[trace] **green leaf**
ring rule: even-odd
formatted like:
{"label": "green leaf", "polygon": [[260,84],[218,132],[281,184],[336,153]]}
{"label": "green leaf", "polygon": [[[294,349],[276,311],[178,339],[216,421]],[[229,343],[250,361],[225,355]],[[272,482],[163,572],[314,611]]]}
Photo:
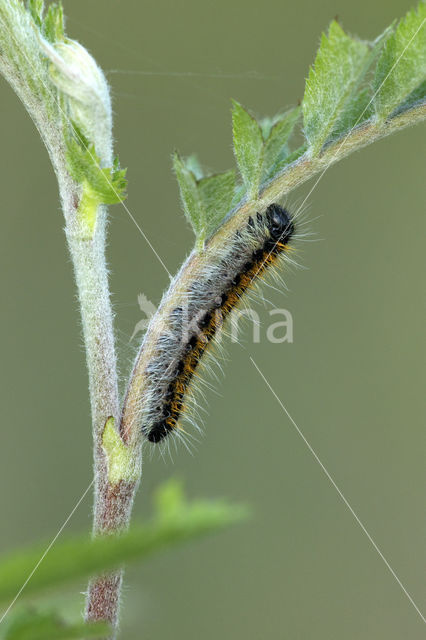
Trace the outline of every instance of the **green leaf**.
{"label": "green leaf", "polygon": [[46,38],[52,43],[59,42],[63,40],[65,36],[64,27],[64,20],[62,4],[52,3],[48,7],[43,23],[43,32]]}
{"label": "green leaf", "polygon": [[206,177],[198,181],[197,186],[204,209],[205,213],[205,223],[206,237],[210,236],[217,228],[231,208],[235,187],[235,172],[231,170],[227,172]]}
{"label": "green leaf", "polygon": [[402,104],[398,109],[398,111],[404,111],[410,108],[418,103],[426,101],[426,80],[420,84],[408,97]]}
{"label": "green leaf", "polygon": [[[45,588],[57,588],[79,580],[120,567],[123,563],[141,560],[156,552],[221,529],[240,520],[247,515],[247,509],[221,501],[187,501],[178,487],[169,484],[157,500],[157,508],[154,516],[149,522],[134,524],[124,535],[102,537],[92,540],[86,535],[57,542],[50,550],[39,565],[24,590],[21,597],[36,593]],[[0,601],[11,601],[43,555],[47,545],[42,545],[14,552],[0,559]]]}
{"label": "green leaf", "polygon": [[127,182],[125,177],[126,173],[126,169],[120,169],[118,158],[114,160],[113,167],[101,168],[100,164],[100,160],[96,153],[93,144],[88,144],[87,140],[74,125],[77,136],[70,135],[67,140],[67,152],[66,154],[68,169],[72,177],[80,184],[87,182],[99,198],[99,203],[112,204],[123,201],[127,195],[125,193]]}
{"label": "green leaf", "polygon": [[205,216],[197,186],[196,176],[189,170],[177,152],[173,157],[173,166],[178,182],[181,199],[185,214],[193,229],[198,241],[203,244],[206,236],[205,221]]}
{"label": "green leaf", "polygon": [[363,66],[359,68],[358,76],[356,80],[353,84],[351,94],[348,96],[341,114],[335,126],[329,139],[336,139],[354,127],[370,118],[374,111],[370,83],[363,87],[361,86],[367,79],[368,73],[373,66],[381,52],[387,40],[393,31],[394,22],[370,45],[370,49]]}
{"label": "green leaf", "polygon": [[314,65],[310,70],[306,85],[302,108],[304,120],[304,129],[311,155],[317,155],[332,132],[348,101],[363,72],[369,52],[368,47],[365,43],[347,36],[336,20],[330,24],[328,35],[323,34]]}
{"label": "green leaf", "polygon": [[263,143],[262,131],[257,121],[237,102],[233,100],[233,109],[232,113],[233,129],[234,150],[238,166],[250,199],[256,199],[258,196],[262,167]]}
{"label": "green leaf", "polygon": [[295,150],[290,153],[284,160],[280,162],[276,169],[277,172],[282,170],[286,166],[296,161],[307,152],[307,145],[303,144]]}
{"label": "green leaf", "polygon": [[267,116],[259,120],[258,122],[261,129],[263,140],[267,139],[273,126],[279,119],[280,118]]}
{"label": "green leaf", "polygon": [[184,163],[187,169],[192,172],[196,179],[199,180],[204,177],[204,173],[200,163],[196,154],[192,154],[184,159]]}
{"label": "green leaf", "polygon": [[267,123],[263,122],[262,130],[265,140],[263,157],[262,178],[262,182],[266,181],[276,173],[276,168],[289,154],[287,143],[299,118],[301,110],[300,107],[296,107],[281,116],[275,123],[271,120],[271,126]]}
{"label": "green leaf", "polygon": [[127,168],[121,168],[118,156],[116,156],[113,161],[113,165],[112,169],[108,168],[102,170],[109,179],[110,185],[113,189],[113,193],[108,201],[104,200],[106,204],[110,203],[121,202],[127,197],[126,191],[127,185],[126,172],[127,174]]}
{"label": "green leaf", "polygon": [[195,156],[191,156],[184,161],[176,152],[173,159],[174,168],[178,181],[182,201],[186,217],[190,222],[196,235],[198,248],[202,249],[206,238],[214,232],[230,209],[235,187],[235,171],[230,171],[197,179],[197,175],[202,175],[201,167]]}
{"label": "green leaf", "polygon": [[371,116],[372,110],[371,98],[369,89],[367,87],[359,90],[351,99],[346,106],[337,123],[330,138],[335,139],[341,136],[350,130],[355,126],[367,119]]}
{"label": "green leaf", "polygon": [[409,11],[399,24],[394,33],[390,36],[378,61],[373,89],[377,94],[375,98],[375,109],[378,120],[383,121],[420,85],[426,80],[426,2],[420,2],[417,8]]}
{"label": "green leaf", "polygon": [[35,23],[38,27],[42,26],[44,7],[44,0],[28,0],[27,5],[28,10]]}
{"label": "green leaf", "polygon": [[231,204],[231,210],[235,208],[244,198],[246,194],[246,190],[245,185],[240,183],[236,186]]}
{"label": "green leaf", "polygon": [[111,631],[108,624],[101,622],[88,624],[81,622],[74,624],[68,624],[52,612],[39,612],[32,610],[24,610],[15,615],[8,625],[5,631],[0,637],[1,640],[69,640],[85,638],[102,639],[109,635]]}

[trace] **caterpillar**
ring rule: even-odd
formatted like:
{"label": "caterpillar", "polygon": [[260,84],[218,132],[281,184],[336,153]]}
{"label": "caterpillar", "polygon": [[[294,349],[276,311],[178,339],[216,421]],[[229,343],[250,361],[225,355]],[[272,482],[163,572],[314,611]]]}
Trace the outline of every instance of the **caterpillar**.
{"label": "caterpillar", "polygon": [[143,395],[142,434],[152,443],[158,443],[179,427],[179,422],[184,410],[186,397],[196,375],[198,366],[206,350],[213,340],[225,319],[238,304],[243,295],[276,261],[280,255],[288,254],[288,244],[294,235],[295,225],[290,213],[278,204],[273,203],[263,212],[249,217],[246,226],[235,231],[231,245],[219,247],[213,257],[209,256],[195,274],[188,273],[184,290],[179,291],[179,295],[169,297],[167,309],[163,310],[163,318],[160,328],[151,331],[151,346],[147,345],[147,351],[156,355],[152,359],[148,357],[141,390]]}

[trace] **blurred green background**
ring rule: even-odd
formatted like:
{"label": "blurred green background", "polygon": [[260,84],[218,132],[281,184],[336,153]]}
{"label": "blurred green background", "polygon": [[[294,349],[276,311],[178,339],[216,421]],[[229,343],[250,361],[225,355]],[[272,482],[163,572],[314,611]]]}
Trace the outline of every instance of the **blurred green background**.
{"label": "blurred green background", "polygon": [[[424,338],[424,181],[425,129],[420,126],[375,144],[329,170],[308,200],[311,227],[320,241],[302,245],[299,259],[306,268],[286,275],[289,294],[264,291],[273,306],[257,306],[263,322],[261,344],[252,344],[250,327],[245,328],[242,345],[230,344],[224,379],[216,386],[220,395],[209,394],[209,412],[193,457],[181,446],[171,459],[146,451],[142,486],[135,505],[135,516],[149,515],[152,492],[162,480],[173,475],[184,479],[190,496],[223,496],[253,505],[254,519],[216,536],[160,556],[127,571],[123,601],[122,638],[288,639],[420,639],[424,632],[422,621],[250,362],[254,358],[416,602],[424,608],[424,442],[426,345]],[[185,155],[197,150],[203,163],[215,171],[232,166],[230,98],[234,97],[263,116],[298,103],[322,31],[336,14],[346,30],[371,40],[412,5],[408,0],[365,1],[265,0],[159,2],[65,1],[69,35],[87,46],[108,74],[114,100],[116,148],[123,166],[128,166],[129,194],[127,205],[172,273],[191,248],[193,238],[181,212],[169,155],[175,147]],[[0,235],[2,360],[0,394],[2,408],[1,483],[1,550],[53,536],[91,479],[91,441],[85,365],[74,284],[65,244],[55,181],[46,154],[26,113],[4,81],[1,85],[2,231]],[[141,291],[157,304],[169,279],[122,207],[111,207],[109,258],[123,380],[137,347],[129,338],[142,315],[136,300]],[[273,345],[264,340],[271,307],[287,307],[294,319],[294,344]],[[86,498],[67,528],[71,532],[90,528],[91,504]],[[66,610],[77,610],[83,597],[58,596]],[[287,203],[295,208],[313,183],[290,195]]]}

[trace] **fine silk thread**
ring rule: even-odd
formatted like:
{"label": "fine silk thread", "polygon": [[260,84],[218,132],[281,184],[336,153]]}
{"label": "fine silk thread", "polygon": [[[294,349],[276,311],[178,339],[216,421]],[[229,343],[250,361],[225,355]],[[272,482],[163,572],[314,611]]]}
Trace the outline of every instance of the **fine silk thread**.
{"label": "fine silk thread", "polygon": [[217,264],[211,270],[189,285],[185,298],[185,305],[173,308],[168,318],[167,329],[158,337],[156,348],[158,356],[147,366],[146,374],[148,398],[142,420],[142,432],[150,442],[157,443],[177,429],[185,408],[185,400],[206,350],[233,309],[239,304],[245,293],[249,289],[270,270],[279,257],[285,256],[289,251],[288,244],[294,235],[295,226],[289,211],[274,202],[263,212],[250,217],[244,229],[236,231],[230,248],[223,248]]}

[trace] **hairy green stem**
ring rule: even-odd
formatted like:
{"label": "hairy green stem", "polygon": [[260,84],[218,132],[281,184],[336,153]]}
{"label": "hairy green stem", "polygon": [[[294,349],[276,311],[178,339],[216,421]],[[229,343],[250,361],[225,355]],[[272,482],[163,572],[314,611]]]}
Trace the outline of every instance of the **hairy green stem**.
{"label": "hairy green stem", "polygon": [[[72,215],[67,211],[66,234],[74,268],[79,298],[89,378],[94,450],[94,481],[95,485],[93,535],[99,535],[123,530],[129,522],[131,507],[135,486],[127,486],[119,490],[110,484],[108,477],[108,466],[102,441],[105,425],[109,417],[118,418],[119,410],[118,390],[113,328],[113,318],[110,301],[104,249],[105,243],[106,211],[104,206],[100,206],[96,214],[96,229],[91,237],[80,224],[76,212]],[[116,572],[110,575],[93,580],[89,586],[86,608],[86,619],[91,620],[108,620],[114,627],[117,623],[120,587],[121,583],[121,572]]]}
{"label": "hairy green stem", "polygon": [[[88,53],[77,42],[64,39],[63,27],[57,21],[57,42],[48,41],[39,25],[44,18],[42,4],[32,6],[34,11],[40,11],[37,20],[21,0],[0,0],[0,71],[18,95],[32,118],[48,150],[58,182],[68,244],[73,263],[80,305],[89,381],[94,449],[94,512],[93,535],[100,535],[120,532],[128,526],[133,497],[140,475],[140,458],[135,459],[133,475],[117,482],[117,477],[111,478],[109,472],[111,461],[103,446],[103,435],[108,418],[119,419],[119,402],[112,313],[105,256],[106,219],[107,213],[101,195],[85,183],[85,175],[79,180],[71,172],[69,160],[69,138],[75,135],[75,123],[93,145],[93,164],[99,161],[98,171],[113,164],[112,147],[112,116],[108,87],[101,71]],[[117,572],[90,582],[85,615],[90,620],[106,620],[117,626],[121,573]]]}
{"label": "hairy green stem", "polygon": [[[105,237],[105,221],[106,213],[103,209],[97,213],[97,227],[93,237],[87,237],[80,228],[77,220],[69,217],[66,227],[66,234],[74,268],[79,298],[88,370],[93,429],[95,466],[99,467],[100,474],[95,474],[95,493],[102,492],[107,473],[104,453],[102,447],[102,435],[106,421],[110,416],[118,417],[118,394],[112,311],[110,306],[107,272],[104,253]],[[99,505],[95,504],[94,532],[101,532],[109,527]]]}

